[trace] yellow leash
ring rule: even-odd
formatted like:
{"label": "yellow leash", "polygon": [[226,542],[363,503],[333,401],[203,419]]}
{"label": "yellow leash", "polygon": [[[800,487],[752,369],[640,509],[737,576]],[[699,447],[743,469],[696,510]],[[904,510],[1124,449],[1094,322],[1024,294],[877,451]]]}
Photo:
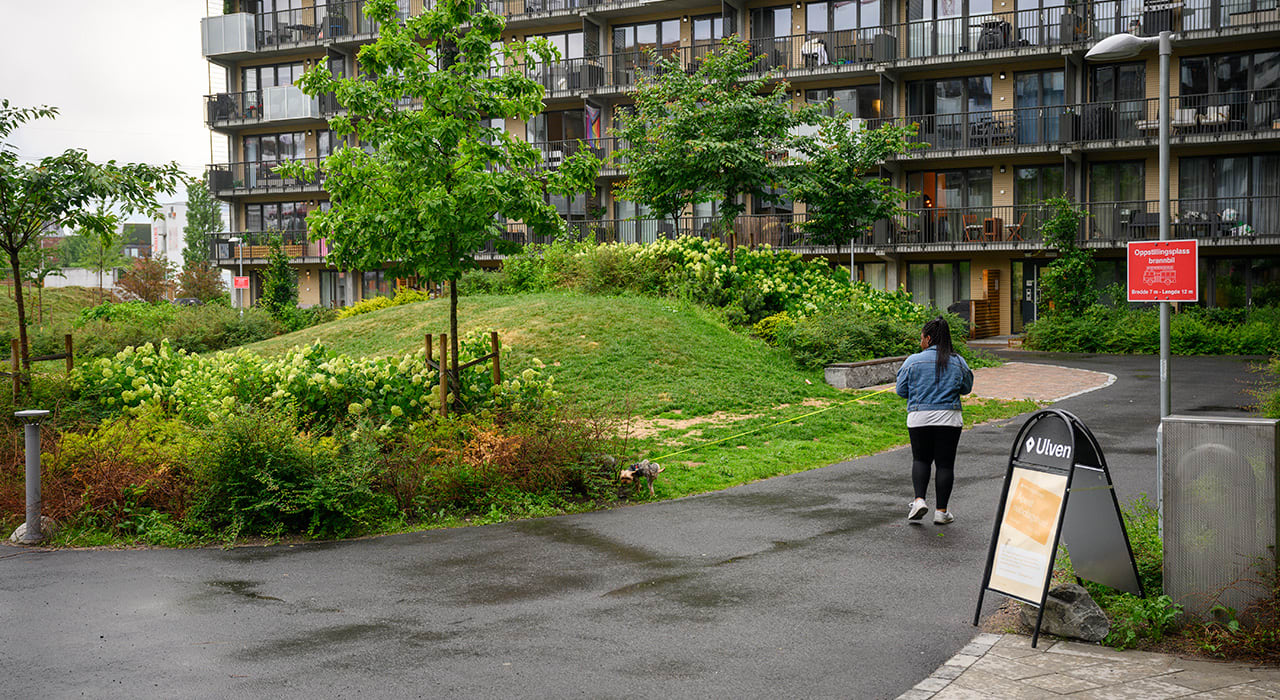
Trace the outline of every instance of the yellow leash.
{"label": "yellow leash", "polygon": [[651,461],[661,461],[682,454],[721,443],[774,427],[815,415],[890,391],[893,389],[883,389],[872,393],[858,396],[847,401],[831,405],[815,411],[780,421],[709,442],[705,443],[655,458]]}

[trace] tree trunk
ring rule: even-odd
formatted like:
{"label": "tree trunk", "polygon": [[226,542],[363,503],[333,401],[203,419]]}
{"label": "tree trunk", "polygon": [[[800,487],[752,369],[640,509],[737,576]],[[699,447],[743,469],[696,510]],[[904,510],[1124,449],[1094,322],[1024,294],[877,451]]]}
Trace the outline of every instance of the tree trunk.
{"label": "tree trunk", "polygon": [[18,319],[18,324],[22,370],[29,378],[30,374],[30,364],[23,293],[20,275],[20,267],[17,250],[9,254],[14,283],[14,296]]}

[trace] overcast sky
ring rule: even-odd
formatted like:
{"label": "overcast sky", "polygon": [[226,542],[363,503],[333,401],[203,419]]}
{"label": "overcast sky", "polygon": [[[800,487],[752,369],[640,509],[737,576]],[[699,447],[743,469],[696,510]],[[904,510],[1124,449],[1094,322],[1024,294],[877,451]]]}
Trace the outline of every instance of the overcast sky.
{"label": "overcast sky", "polygon": [[[164,163],[174,160],[191,175],[199,175],[211,160],[209,132],[203,124],[203,97],[209,89],[208,66],[201,54],[200,19],[206,15],[206,0],[0,0],[0,96],[15,106],[49,105],[60,109],[57,119],[36,121],[20,128],[9,138],[24,159],[35,160],[73,147],[84,148],[93,161]],[[181,190],[168,201],[179,201],[186,196]]]}

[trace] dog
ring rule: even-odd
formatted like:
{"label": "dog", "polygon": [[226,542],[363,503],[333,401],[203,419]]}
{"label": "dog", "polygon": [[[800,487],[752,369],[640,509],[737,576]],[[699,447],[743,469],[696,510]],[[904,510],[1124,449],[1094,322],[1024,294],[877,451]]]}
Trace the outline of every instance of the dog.
{"label": "dog", "polygon": [[639,487],[640,481],[635,477],[643,477],[647,479],[648,487],[651,495],[655,495],[653,483],[657,475],[663,471],[663,467],[656,463],[646,459],[632,465],[628,468],[620,471],[620,480],[622,484],[634,483]]}

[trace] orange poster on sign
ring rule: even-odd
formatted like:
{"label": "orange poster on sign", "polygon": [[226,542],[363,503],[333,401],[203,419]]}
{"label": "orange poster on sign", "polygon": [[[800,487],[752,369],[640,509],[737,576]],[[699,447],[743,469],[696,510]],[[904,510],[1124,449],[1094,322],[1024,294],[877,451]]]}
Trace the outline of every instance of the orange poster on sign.
{"label": "orange poster on sign", "polygon": [[1028,480],[1023,479],[1018,482],[1016,489],[1011,496],[1005,518],[1005,523],[1026,535],[1041,545],[1046,545],[1053,533],[1053,528],[1061,505],[1062,497],[1035,484]]}

